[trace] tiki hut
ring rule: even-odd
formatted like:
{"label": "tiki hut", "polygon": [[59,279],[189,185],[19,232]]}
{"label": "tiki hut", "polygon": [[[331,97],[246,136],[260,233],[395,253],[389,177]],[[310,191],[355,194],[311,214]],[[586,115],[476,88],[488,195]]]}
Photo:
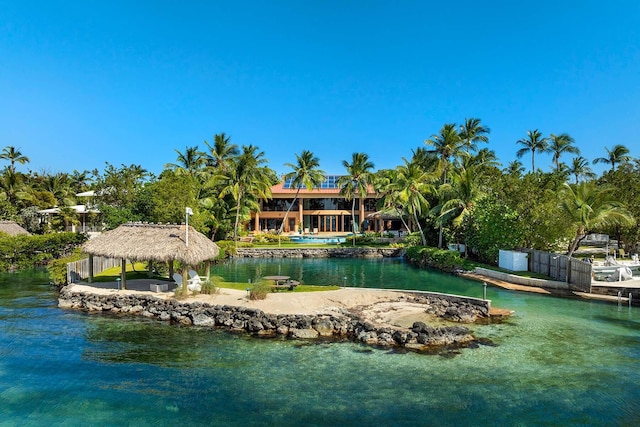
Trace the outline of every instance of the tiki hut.
{"label": "tiki hut", "polygon": [[8,221],[4,220],[0,222],[0,232],[5,233],[12,236],[24,234],[28,235],[32,234],[26,230],[15,222],[13,221]]}
{"label": "tiki hut", "polygon": [[[190,226],[185,225],[167,224],[127,223],[93,238],[83,245],[83,251],[91,256],[99,256],[122,259],[121,283],[124,290],[126,286],[126,260],[138,261],[164,262],[169,263],[170,277],[173,270],[173,261],[181,262],[183,269],[182,274],[185,279],[189,268],[203,262],[212,260],[218,256],[220,250],[216,244]],[[93,272],[91,270],[89,276],[92,281]]]}

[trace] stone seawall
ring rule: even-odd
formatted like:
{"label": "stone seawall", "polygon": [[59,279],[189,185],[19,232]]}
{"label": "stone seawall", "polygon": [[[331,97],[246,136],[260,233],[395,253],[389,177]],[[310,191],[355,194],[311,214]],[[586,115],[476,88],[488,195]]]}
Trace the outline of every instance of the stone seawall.
{"label": "stone seawall", "polygon": [[243,258],[371,258],[398,257],[402,256],[404,252],[403,248],[359,248],[338,247],[334,248],[238,248],[235,256]]}
{"label": "stone seawall", "polygon": [[[94,312],[135,315],[194,326],[223,328],[234,331],[240,331],[261,336],[281,336],[296,339],[313,339],[348,340],[381,347],[400,347],[416,351],[427,351],[435,346],[452,345],[468,345],[475,341],[467,327],[458,325],[432,327],[423,322],[414,322],[411,328],[392,327],[375,324],[347,310],[339,314],[302,315],[298,314],[269,314],[254,308],[225,305],[213,305],[201,302],[186,302],[141,294],[98,294],[83,292],[75,292],[68,286],[60,290],[59,307]],[[441,318],[457,322],[470,322],[489,316],[489,302],[447,295],[414,293],[408,293],[406,297],[407,302],[424,304],[425,311]]]}

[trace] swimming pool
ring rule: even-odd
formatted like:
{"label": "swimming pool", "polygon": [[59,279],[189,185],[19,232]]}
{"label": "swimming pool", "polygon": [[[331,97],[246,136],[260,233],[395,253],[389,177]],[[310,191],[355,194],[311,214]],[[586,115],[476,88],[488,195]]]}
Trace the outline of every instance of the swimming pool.
{"label": "swimming pool", "polygon": [[346,242],[346,236],[307,236],[301,235],[303,236],[290,236],[289,238],[291,242],[298,243],[306,243],[329,244],[335,244],[342,243]]}

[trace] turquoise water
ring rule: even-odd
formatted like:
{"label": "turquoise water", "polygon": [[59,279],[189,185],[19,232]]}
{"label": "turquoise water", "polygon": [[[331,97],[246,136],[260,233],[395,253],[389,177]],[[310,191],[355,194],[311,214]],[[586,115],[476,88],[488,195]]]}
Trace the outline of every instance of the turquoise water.
{"label": "turquoise water", "polygon": [[[515,315],[504,323],[474,326],[474,333],[494,343],[474,348],[444,351],[435,355],[404,354],[347,343],[308,344],[280,339],[259,339],[212,330],[183,327],[144,319],[93,315],[57,309],[56,294],[42,273],[29,273],[0,275],[0,425],[228,425],[232,426],[259,425],[412,425],[518,425],[640,425],[640,315],[637,308],[488,289],[494,306],[517,310]],[[286,274],[307,284],[338,284],[423,289],[481,296],[483,285],[449,276],[417,270],[395,260],[291,260],[243,260],[214,268],[214,273],[232,280],[247,281],[261,275]]]}

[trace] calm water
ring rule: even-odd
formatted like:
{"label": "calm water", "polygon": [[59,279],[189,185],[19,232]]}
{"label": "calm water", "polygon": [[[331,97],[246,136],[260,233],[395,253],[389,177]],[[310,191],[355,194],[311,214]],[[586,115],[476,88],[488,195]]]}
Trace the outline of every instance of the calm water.
{"label": "calm water", "polygon": [[[11,425],[240,425],[443,425],[640,425],[640,315],[637,308],[517,293],[489,288],[488,296],[496,306],[517,310],[515,316],[501,324],[474,326],[475,335],[493,340],[496,345],[446,352],[436,355],[401,354],[345,343],[315,345],[284,340],[251,338],[219,331],[182,327],[156,321],[85,314],[57,309],[55,293],[44,274],[32,273],[0,275],[0,426]],[[230,280],[247,281],[266,274],[286,274],[305,283],[423,289],[482,296],[481,284],[414,269],[398,261],[338,260],[251,260],[215,267],[214,273]]]}

